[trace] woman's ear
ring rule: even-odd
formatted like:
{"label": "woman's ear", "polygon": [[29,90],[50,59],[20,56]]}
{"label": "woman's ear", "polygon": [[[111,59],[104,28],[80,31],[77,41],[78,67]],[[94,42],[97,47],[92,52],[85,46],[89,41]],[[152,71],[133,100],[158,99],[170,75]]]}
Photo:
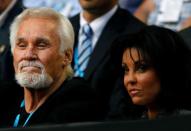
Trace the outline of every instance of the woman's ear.
{"label": "woman's ear", "polygon": [[66,49],[64,52],[63,65],[63,66],[67,66],[68,65],[72,62],[73,54],[73,50],[71,49]]}

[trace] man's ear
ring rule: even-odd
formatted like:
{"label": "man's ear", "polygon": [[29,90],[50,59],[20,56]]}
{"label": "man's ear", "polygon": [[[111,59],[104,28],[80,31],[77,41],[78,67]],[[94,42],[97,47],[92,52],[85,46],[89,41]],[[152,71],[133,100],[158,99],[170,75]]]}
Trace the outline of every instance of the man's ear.
{"label": "man's ear", "polygon": [[63,65],[65,66],[69,65],[72,61],[73,55],[73,50],[71,49],[66,49],[64,52]]}

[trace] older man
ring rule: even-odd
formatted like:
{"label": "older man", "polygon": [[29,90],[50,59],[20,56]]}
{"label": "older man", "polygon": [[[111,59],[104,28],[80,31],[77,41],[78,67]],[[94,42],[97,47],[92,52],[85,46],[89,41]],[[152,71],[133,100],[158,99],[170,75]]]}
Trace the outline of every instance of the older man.
{"label": "older man", "polygon": [[11,27],[10,39],[11,43],[11,48],[13,55],[13,61],[16,74],[15,76],[18,83],[24,90],[24,94],[20,96],[16,96],[17,100],[12,100],[12,108],[7,110],[14,112],[14,115],[7,117],[7,125],[15,127],[22,126],[22,127],[26,126],[49,123],[51,124],[58,123],[86,121],[93,120],[94,100],[93,93],[87,84],[82,79],[72,78],[72,69],[70,64],[72,60],[72,52],[74,37],[73,28],[68,20],[60,14],[48,8],[40,8],[38,9],[27,9],[15,19]]}

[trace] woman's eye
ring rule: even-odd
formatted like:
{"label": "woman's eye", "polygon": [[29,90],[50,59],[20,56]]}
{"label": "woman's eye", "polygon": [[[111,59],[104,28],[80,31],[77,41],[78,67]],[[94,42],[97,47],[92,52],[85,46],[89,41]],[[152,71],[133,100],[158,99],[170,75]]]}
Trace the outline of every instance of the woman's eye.
{"label": "woman's eye", "polygon": [[124,74],[127,74],[129,71],[128,67],[126,65],[122,65],[122,67]]}
{"label": "woman's eye", "polygon": [[148,67],[147,65],[142,64],[138,66],[137,69],[138,72],[142,72],[141,73],[146,71]]}

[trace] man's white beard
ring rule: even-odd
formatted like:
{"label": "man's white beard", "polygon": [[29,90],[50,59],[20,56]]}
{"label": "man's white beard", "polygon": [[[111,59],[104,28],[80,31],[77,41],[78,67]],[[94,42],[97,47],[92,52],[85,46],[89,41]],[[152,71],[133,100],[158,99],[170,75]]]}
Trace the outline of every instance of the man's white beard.
{"label": "man's white beard", "polygon": [[[52,77],[48,74],[46,72],[44,66],[40,62],[36,61],[24,61],[20,62],[18,66],[19,71],[20,72],[16,73],[15,77],[19,85],[23,87],[34,89],[40,89],[47,88],[51,85],[53,81]],[[21,72],[22,67],[27,67],[25,66],[30,66],[37,67],[41,69],[41,73],[22,72],[22,70]]]}

